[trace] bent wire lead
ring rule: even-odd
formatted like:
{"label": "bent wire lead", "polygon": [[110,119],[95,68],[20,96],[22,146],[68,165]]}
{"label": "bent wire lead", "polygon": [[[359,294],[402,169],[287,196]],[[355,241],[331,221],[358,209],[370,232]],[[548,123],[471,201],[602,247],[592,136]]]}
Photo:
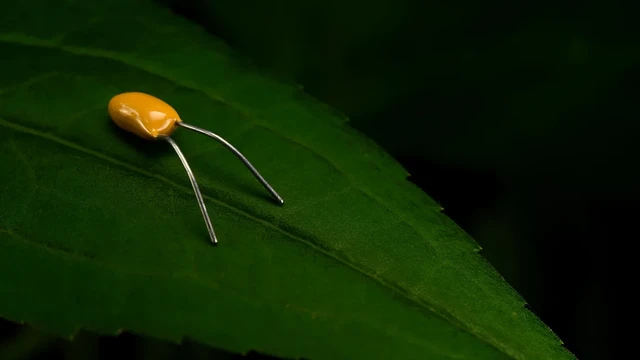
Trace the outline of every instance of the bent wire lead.
{"label": "bent wire lead", "polygon": [[113,96],[108,105],[108,111],[111,118],[119,127],[144,139],[151,140],[161,139],[167,141],[173,148],[181,161],[190,180],[203,216],[212,243],[217,245],[217,238],[211,222],[200,190],[195,177],[184,155],[174,140],[170,137],[178,126],[212,137],[219,142],[239,158],[265,188],[281,206],[284,202],[282,198],[249,161],[245,156],[227,141],[215,133],[183,122],[175,109],[163,101],[153,96],[138,92],[128,92]]}

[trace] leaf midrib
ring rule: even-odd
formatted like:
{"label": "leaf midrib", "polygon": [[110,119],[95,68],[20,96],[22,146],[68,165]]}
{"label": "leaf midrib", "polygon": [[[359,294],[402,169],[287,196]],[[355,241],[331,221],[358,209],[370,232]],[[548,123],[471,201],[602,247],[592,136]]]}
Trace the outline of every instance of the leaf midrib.
{"label": "leaf midrib", "polygon": [[[449,321],[444,317],[419,301],[408,296],[402,290],[391,285],[338,256],[329,252],[310,241],[290,233],[266,221],[222,201],[203,193],[203,197],[248,219],[279,232],[292,239],[300,242],[366,276],[384,287],[401,294],[408,300],[444,320],[451,326],[468,333],[491,346],[496,346],[486,341],[474,333]],[[191,194],[192,190],[158,174],[150,172],[128,163],[114,158],[51,134],[8,121],[0,117],[0,125],[26,134],[47,140],[97,158],[142,175],[159,180],[185,193]],[[29,244],[47,249],[48,251],[86,261],[96,262],[123,272],[116,264],[96,260],[79,253],[73,253],[28,239],[10,229],[2,231]],[[187,276],[208,286],[215,286],[214,284],[196,275],[185,273],[181,277]],[[147,276],[166,276],[166,274],[141,271],[136,271],[127,267],[126,271]]]}
{"label": "leaf midrib", "polygon": [[[265,123],[255,121],[256,117],[251,115],[240,106],[224,99],[218,95],[198,88],[192,85],[153,70],[142,67],[136,63],[113,54],[109,51],[90,49],[74,46],[68,46],[27,35],[15,34],[0,34],[0,42],[34,47],[49,48],[55,49],[75,55],[95,57],[115,61],[142,71],[162,78],[184,88],[199,92],[215,101],[228,106],[247,118],[254,119],[254,123],[271,131],[289,141],[308,150],[335,168],[352,183],[352,179],[331,161],[314,150],[294,139],[285,136]],[[294,240],[298,241],[364,275],[388,289],[401,295],[406,299],[445,321],[455,327],[498,349],[505,354],[509,355],[502,346],[498,346],[466,326],[463,321],[445,309],[430,303],[425,299],[414,296],[407,289],[378,277],[359,267],[355,264],[331,252],[312,241],[293,234],[271,223],[204,193],[203,197],[238,214],[264,226],[275,230]],[[181,185],[161,175],[144,170],[135,166],[51,134],[44,132],[0,118],[0,125],[54,142],[85,153],[140,174],[160,180],[186,193],[191,193],[191,189]],[[398,217],[401,221],[412,229],[424,240],[429,241],[415,227],[401,216],[391,210],[382,202],[373,195],[356,186],[352,187],[373,200]]]}

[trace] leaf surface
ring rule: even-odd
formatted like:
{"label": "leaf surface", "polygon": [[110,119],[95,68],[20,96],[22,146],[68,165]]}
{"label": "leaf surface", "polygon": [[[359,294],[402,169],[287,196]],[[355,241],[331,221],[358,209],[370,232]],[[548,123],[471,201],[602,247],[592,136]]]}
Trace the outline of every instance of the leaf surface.
{"label": "leaf surface", "polygon": [[[342,116],[305,95],[299,88],[261,75],[207,33],[152,3],[119,0],[110,2],[52,1],[12,2],[0,15],[0,49],[5,70],[0,75],[0,185],[0,315],[16,321],[26,321],[60,334],[71,335],[81,327],[101,333],[116,333],[123,329],[177,342],[185,337],[235,352],[257,351],[280,356],[316,359],[389,358],[399,359],[428,358],[572,358],[550,330],[522,306],[524,302],[477,252],[480,247],[442,213],[438,204],[405,179],[407,174],[390,156],[350,127]],[[181,128],[174,134],[199,182],[221,245],[212,247],[183,167],[165,142],[147,142],[124,133],[109,121],[105,109],[110,97],[125,91],[143,91],[157,96],[175,107],[184,121],[217,132],[241,150],[285,198],[285,206],[277,207],[242,164],[213,140]]]}

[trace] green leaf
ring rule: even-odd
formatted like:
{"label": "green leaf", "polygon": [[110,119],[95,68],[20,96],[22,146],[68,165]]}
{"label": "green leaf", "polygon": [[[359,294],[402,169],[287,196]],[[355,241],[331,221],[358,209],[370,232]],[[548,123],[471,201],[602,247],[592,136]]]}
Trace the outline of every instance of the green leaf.
{"label": "green leaf", "polygon": [[[572,358],[551,331],[523,306],[524,302],[478,253],[480,247],[442,213],[438,205],[406,179],[407,173],[375,144],[350,128],[342,116],[304,95],[299,88],[278,82],[256,72],[201,29],[147,1],[40,1],[7,3],[0,15],[0,47],[4,71],[0,72],[0,185],[0,315],[15,321],[25,321],[61,335],[71,335],[80,328],[113,335],[123,329],[163,339],[179,341],[185,337],[238,353],[252,350],[280,356],[316,359],[361,358],[401,359],[424,358]],[[106,116],[106,104],[113,95],[127,90],[151,93],[173,105],[187,122],[215,131],[239,148],[286,199],[284,207],[277,207],[242,164],[215,141],[180,128],[175,135],[198,179],[221,244],[211,247],[193,192],[179,160],[165,142],[144,142],[117,129]]]}

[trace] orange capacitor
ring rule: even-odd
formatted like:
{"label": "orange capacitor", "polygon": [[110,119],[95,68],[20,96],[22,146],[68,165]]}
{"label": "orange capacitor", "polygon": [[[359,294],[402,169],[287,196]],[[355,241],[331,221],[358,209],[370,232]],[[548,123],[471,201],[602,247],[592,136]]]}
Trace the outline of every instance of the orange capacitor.
{"label": "orange capacitor", "polygon": [[136,92],[128,92],[114,96],[110,101],[108,105],[108,111],[111,118],[120,128],[146,139],[152,140],[156,139],[159,135],[169,136],[175,131],[177,124],[182,121],[175,109],[165,102],[153,96],[144,93]]}
{"label": "orange capacitor", "polygon": [[184,166],[192,185],[206,225],[212,243],[217,245],[217,239],[205,206],[204,200],[194,175],[188,164],[187,160],[175,141],[171,137],[176,128],[180,126],[214,138],[238,157],[276,200],[280,206],[285,202],[268,183],[242,153],[241,153],[227,141],[220,136],[210,131],[183,122],[175,109],[165,102],[153,96],[139,92],[128,92],[113,96],[108,105],[108,112],[111,118],[120,128],[146,139],[152,140],[161,139],[167,141],[173,148]]}

